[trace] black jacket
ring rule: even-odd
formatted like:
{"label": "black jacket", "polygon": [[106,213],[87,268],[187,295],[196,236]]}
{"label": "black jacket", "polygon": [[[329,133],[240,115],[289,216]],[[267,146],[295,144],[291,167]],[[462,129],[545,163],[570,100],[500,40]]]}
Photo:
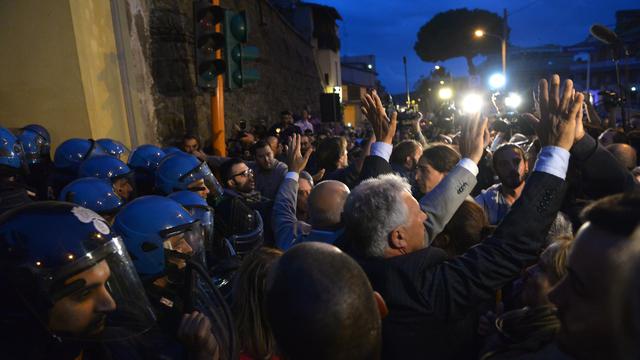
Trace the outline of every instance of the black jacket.
{"label": "black jacket", "polygon": [[522,194],[493,235],[458,258],[446,262],[445,255],[441,250],[431,247],[406,255],[386,259],[380,258],[358,259],[369,278],[373,288],[381,294],[389,308],[389,314],[383,321],[383,359],[437,359],[456,358],[468,353],[468,343],[460,333],[461,325],[468,325],[478,303],[492,300],[496,291],[519,275],[522,269],[536,260],[545,242],[545,235],[554,219],[564,197],[565,181],[548,173],[534,172],[529,179]]}

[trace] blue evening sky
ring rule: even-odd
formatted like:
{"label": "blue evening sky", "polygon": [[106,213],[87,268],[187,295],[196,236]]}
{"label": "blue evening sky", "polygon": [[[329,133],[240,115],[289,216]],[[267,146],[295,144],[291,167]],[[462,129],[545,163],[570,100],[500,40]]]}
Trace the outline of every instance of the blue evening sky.
{"label": "blue evening sky", "polygon": [[[420,61],[413,48],[417,33],[420,27],[439,12],[462,7],[487,9],[501,15],[505,6],[510,14],[508,20],[511,30],[510,43],[520,46],[533,46],[553,43],[561,45],[568,45],[582,41],[588,36],[589,27],[596,22],[613,27],[615,23],[615,14],[616,10],[639,9],[640,3],[636,0],[569,0],[565,1],[551,0],[523,0],[501,1],[493,0],[471,1],[383,0],[308,0],[312,2],[333,6],[338,10],[344,20],[339,22],[342,45],[341,55],[357,55],[372,54],[376,55],[377,71],[384,86],[392,93],[402,92],[405,86],[402,64],[402,57],[407,56],[408,62],[409,82],[412,87],[419,77],[428,73],[435,64]],[[446,61],[444,65],[456,76],[467,75],[466,61],[462,58]]]}

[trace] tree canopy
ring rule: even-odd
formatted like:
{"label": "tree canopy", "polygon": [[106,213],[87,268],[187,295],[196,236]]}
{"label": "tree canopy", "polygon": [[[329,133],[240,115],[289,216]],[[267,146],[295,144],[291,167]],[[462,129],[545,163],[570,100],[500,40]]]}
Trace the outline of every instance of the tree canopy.
{"label": "tree canopy", "polygon": [[473,33],[477,29],[482,29],[488,34],[502,35],[503,18],[499,15],[485,10],[477,9],[471,10],[463,8],[439,13],[419,29],[414,49],[418,56],[424,61],[433,62],[446,60],[458,57],[466,58],[470,75],[475,73],[475,67],[472,60],[474,56],[500,52],[501,39],[486,35],[482,38],[476,38]]}

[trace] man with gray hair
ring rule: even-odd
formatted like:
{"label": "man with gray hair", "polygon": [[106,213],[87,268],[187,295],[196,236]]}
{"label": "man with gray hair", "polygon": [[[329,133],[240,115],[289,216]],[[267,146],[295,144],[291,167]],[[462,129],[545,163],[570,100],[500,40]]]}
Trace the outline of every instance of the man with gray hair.
{"label": "man with gray hair", "polygon": [[[476,307],[480,303],[493,300],[496,291],[516,277],[525,266],[535,261],[545,242],[545,237],[563,200],[570,150],[574,143],[577,122],[581,122],[582,94],[573,94],[573,83],[566,80],[562,98],[557,95],[560,91],[560,79],[556,74],[551,81],[551,92],[546,79],[540,82],[540,106],[542,117],[537,127],[538,135],[543,146],[533,172],[523,192],[492,236],[459,257],[448,261],[444,252],[427,245],[425,223],[427,215],[410,193],[402,180],[394,176],[383,176],[365,181],[353,190],[346,202],[343,215],[345,234],[353,255],[358,259],[373,287],[387,302],[389,314],[383,321],[383,358],[391,359],[418,358],[474,358],[472,335],[467,330],[472,322]],[[468,141],[468,139],[481,139],[487,128],[487,120],[477,115],[464,122],[460,145],[462,155],[476,164],[482,156],[484,145],[482,141]],[[387,118],[376,94],[367,95],[363,101],[363,113],[369,117]],[[380,121],[381,125],[394,123],[393,115],[391,121]],[[432,191],[437,192],[444,181]]]}
{"label": "man with gray hair", "polygon": [[308,211],[309,223],[297,219],[296,212],[300,174],[306,165],[313,149],[308,149],[303,156],[301,152],[301,135],[294,134],[289,144],[287,152],[287,159],[289,171],[285,176],[285,180],[281,184],[275,199],[272,214],[272,220],[276,246],[285,251],[298,242],[316,241],[333,244],[342,233],[341,216],[344,204],[349,193],[349,189],[344,183],[333,180],[322,181],[311,190],[308,202]]}

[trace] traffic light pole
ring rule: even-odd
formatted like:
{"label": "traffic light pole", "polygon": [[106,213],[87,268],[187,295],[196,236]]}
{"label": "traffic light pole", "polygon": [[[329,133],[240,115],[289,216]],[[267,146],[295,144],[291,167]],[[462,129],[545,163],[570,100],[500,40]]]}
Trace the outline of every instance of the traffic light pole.
{"label": "traffic light pole", "polygon": [[[224,74],[216,75],[217,81],[217,85],[211,93],[211,120],[212,142],[212,146],[215,155],[222,156],[226,156],[225,132],[224,111]],[[222,49],[217,49],[215,55],[215,59],[222,59]],[[215,26],[216,33],[222,31],[222,24],[218,22]],[[212,4],[216,6],[220,6],[220,0],[212,0]]]}

